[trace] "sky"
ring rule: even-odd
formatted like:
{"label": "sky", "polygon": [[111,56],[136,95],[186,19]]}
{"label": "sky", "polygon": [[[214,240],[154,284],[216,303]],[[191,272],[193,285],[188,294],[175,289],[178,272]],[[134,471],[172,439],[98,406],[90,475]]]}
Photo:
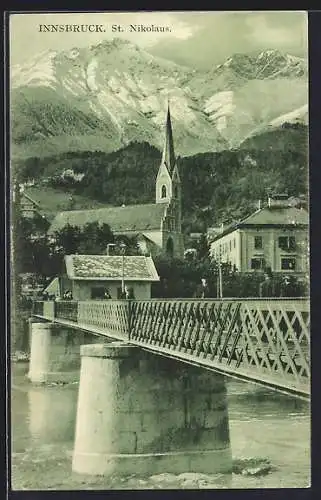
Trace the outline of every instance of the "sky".
{"label": "sky", "polygon": [[[276,49],[300,56],[307,56],[307,13],[303,11],[250,11],[226,12],[222,11],[198,12],[154,12],[55,13],[35,14],[10,14],[10,64],[21,64],[38,53],[49,49],[58,51],[94,45],[106,39],[117,37],[125,38],[139,45],[155,55],[167,58],[181,64],[202,69],[208,69],[221,62],[234,53],[239,52],[251,52],[267,49]],[[93,24],[103,25],[105,32],[81,33],[39,33],[39,24]],[[160,32],[146,33],[129,32],[129,24],[167,26],[171,31],[164,33]],[[121,33],[112,32],[112,24],[120,24],[125,31]]]}

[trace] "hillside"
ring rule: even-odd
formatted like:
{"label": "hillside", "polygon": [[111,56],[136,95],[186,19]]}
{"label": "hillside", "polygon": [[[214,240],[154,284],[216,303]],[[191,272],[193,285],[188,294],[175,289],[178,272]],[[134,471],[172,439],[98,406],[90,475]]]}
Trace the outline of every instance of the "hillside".
{"label": "hillside", "polygon": [[264,51],[257,55],[234,54],[221,64],[207,71],[188,68],[156,56],[123,39],[113,39],[90,47],[59,52],[47,51],[20,65],[14,65],[11,69],[11,109],[12,153],[15,158],[43,157],[70,152],[99,151],[107,153],[118,150],[134,142],[146,142],[159,149],[162,147],[164,119],[168,96],[170,100],[176,150],[179,155],[186,156],[208,152],[217,152],[237,147],[247,138],[262,131],[272,123],[281,124],[307,105],[308,80],[305,60],[274,50]]}
{"label": "hillside", "polygon": [[[201,153],[190,157],[177,159],[182,180],[184,228],[186,232],[205,229],[209,226],[238,219],[256,207],[257,201],[266,199],[268,192],[287,192],[290,197],[306,196],[308,189],[307,144],[307,126],[289,124],[280,128],[252,138],[245,141],[240,149],[213,153]],[[155,192],[155,181],[161,157],[160,151],[146,143],[133,143],[113,153],[89,152],[61,154],[45,158],[32,158],[14,163],[22,181],[33,179],[37,186],[32,189],[43,189],[54,188],[66,193],[82,196],[75,208],[89,208],[90,200],[104,204],[116,205],[154,202]],[[56,206],[57,211],[64,209],[60,201]]]}
{"label": "hillside", "polygon": [[249,150],[268,151],[270,150],[283,152],[285,154],[305,152],[307,155],[308,149],[308,127],[300,123],[292,123],[285,122],[281,126],[277,127],[270,126],[264,131],[259,134],[255,135],[244,140],[239,147],[240,150]]}
{"label": "hillside", "polygon": [[106,205],[91,198],[74,193],[67,190],[52,187],[44,183],[39,182],[37,186],[29,186],[24,190],[30,197],[40,205],[42,214],[50,221],[53,219],[57,211],[84,209],[99,208]]}

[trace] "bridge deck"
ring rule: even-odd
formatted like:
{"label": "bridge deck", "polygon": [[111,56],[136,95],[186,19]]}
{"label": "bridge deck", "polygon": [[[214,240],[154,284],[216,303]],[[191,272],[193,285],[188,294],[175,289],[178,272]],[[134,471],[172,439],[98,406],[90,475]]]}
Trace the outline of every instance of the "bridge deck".
{"label": "bridge deck", "polygon": [[310,391],[310,321],[309,302],[305,299],[266,300],[254,299],[249,300],[228,299],[224,300],[174,300],[125,301],[51,302],[38,302],[34,304],[34,315],[44,319],[113,339],[124,340],[152,352],[244,380],[254,382],[285,393],[308,399]]}

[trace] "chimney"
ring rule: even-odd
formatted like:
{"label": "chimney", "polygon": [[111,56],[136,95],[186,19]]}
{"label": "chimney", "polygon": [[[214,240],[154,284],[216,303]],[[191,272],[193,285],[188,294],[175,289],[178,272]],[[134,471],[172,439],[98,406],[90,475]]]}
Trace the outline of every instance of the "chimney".
{"label": "chimney", "polygon": [[285,192],[281,194],[269,195],[268,198],[268,207],[271,208],[287,208],[291,205],[289,201],[288,196]]}
{"label": "chimney", "polygon": [[224,229],[224,223],[221,223],[221,233],[223,233]]}
{"label": "chimney", "polygon": [[259,199],[258,202],[258,208],[260,211],[261,207],[261,199]]}

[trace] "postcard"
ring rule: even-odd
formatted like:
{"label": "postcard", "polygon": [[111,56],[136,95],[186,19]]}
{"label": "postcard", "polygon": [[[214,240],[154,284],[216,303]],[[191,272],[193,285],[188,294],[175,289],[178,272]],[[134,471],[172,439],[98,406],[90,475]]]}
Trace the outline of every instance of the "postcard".
{"label": "postcard", "polygon": [[11,418],[11,490],[91,490],[308,488],[310,484],[310,326],[309,276],[308,92],[307,12],[300,11],[225,11],[49,12],[9,12],[9,107],[11,267],[10,396]]}

